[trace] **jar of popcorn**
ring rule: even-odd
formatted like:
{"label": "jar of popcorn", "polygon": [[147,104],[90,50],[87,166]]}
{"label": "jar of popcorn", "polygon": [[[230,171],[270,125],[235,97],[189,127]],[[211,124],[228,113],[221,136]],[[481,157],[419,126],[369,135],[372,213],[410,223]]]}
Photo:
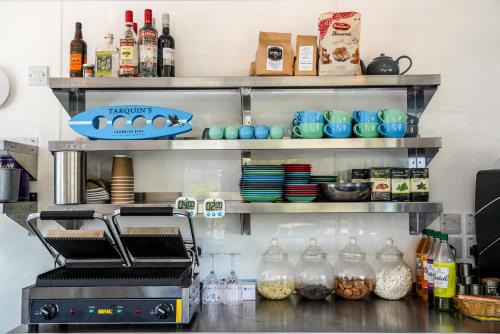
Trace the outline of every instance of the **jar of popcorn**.
{"label": "jar of popcorn", "polygon": [[267,299],[276,300],[285,299],[293,293],[295,287],[294,282],[294,268],[288,259],[288,254],[279,244],[278,238],[273,238],[271,244],[263,254],[263,258],[258,268],[257,277],[257,289],[260,294]]}
{"label": "jar of popcorn", "polygon": [[376,277],[375,294],[383,299],[394,300],[400,299],[406,296],[411,290],[413,282],[412,273],[410,268],[403,260],[403,254],[397,247],[393,245],[393,240],[390,238],[386,238],[386,245],[379,250],[376,254],[377,261],[375,267]]}

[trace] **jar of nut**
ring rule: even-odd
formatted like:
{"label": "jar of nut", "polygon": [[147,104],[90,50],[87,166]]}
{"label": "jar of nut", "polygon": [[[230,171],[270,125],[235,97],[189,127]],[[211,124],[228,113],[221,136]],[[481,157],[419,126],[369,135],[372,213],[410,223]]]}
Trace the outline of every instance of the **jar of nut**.
{"label": "jar of nut", "polygon": [[351,237],[348,244],[341,250],[338,261],[335,265],[335,273],[334,290],[337,295],[346,299],[357,300],[362,299],[370,294],[374,288],[375,284],[375,278],[373,270],[366,260],[366,255],[357,244],[356,238]]}
{"label": "jar of nut", "polygon": [[295,287],[294,282],[294,270],[293,266],[288,259],[288,254],[279,244],[278,239],[273,238],[270,245],[264,253],[262,261],[259,265],[257,276],[257,289],[260,294],[267,299],[276,300],[285,299],[293,293]]}
{"label": "jar of nut", "polygon": [[390,237],[386,239],[386,244],[376,255],[377,261],[375,267],[376,279],[375,294],[382,298],[390,300],[396,300],[405,297],[411,290],[413,281],[411,268],[403,261],[403,254],[397,247],[393,245],[393,241]]}
{"label": "jar of nut", "polygon": [[295,287],[298,294],[305,298],[313,300],[320,300],[329,296],[333,290],[333,268],[326,258],[326,254],[317,244],[317,240],[314,238],[310,238],[309,245],[301,255],[301,260],[296,264]]}

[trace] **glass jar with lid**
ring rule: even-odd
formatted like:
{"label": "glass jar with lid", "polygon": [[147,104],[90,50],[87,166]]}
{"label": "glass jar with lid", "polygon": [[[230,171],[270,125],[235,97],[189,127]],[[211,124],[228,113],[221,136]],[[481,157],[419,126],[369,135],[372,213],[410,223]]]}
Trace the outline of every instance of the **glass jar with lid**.
{"label": "glass jar with lid", "polygon": [[338,261],[335,265],[335,278],[334,285],[335,293],[341,297],[348,299],[355,300],[361,299],[367,296],[373,291],[375,284],[375,278],[373,270],[366,260],[366,253],[358,246],[356,237],[351,237],[348,244],[340,252]]}
{"label": "glass jar with lid", "polygon": [[293,266],[288,259],[288,254],[279,244],[278,239],[273,238],[270,245],[264,253],[261,263],[259,265],[257,275],[257,289],[260,294],[267,299],[276,300],[285,299],[293,293],[294,287],[294,270]]}
{"label": "glass jar with lid", "polygon": [[375,290],[374,291],[376,295],[384,299],[395,300],[403,298],[411,291],[413,282],[412,273],[410,268],[403,260],[403,254],[397,247],[393,245],[393,240],[390,238],[386,238],[386,245],[379,250],[376,254],[377,261],[375,266],[376,280]]}
{"label": "glass jar with lid", "polygon": [[317,245],[317,241],[314,237],[309,240],[309,245],[301,255],[301,260],[296,264],[295,287],[298,294],[305,298],[313,300],[320,300],[329,296],[333,290],[333,267],[328,261],[325,252]]}

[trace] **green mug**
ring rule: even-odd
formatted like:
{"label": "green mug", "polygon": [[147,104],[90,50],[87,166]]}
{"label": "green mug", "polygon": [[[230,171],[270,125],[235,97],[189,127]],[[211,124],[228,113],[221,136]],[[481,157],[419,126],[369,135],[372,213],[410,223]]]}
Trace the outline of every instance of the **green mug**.
{"label": "green mug", "polygon": [[352,121],[352,116],[348,113],[343,111],[333,110],[328,110],[324,113],[324,117],[328,123],[348,123]]}
{"label": "green mug", "polygon": [[285,129],[283,126],[277,125],[272,125],[270,129],[270,135],[271,139],[281,139],[284,137],[285,133]]}
{"label": "green mug", "polygon": [[324,124],[322,123],[301,123],[300,125],[296,126],[293,127],[293,132],[296,136],[300,138],[311,139],[315,139],[322,138],[323,136],[323,128]]}
{"label": "green mug", "polygon": [[407,115],[406,113],[396,109],[380,109],[378,112],[378,116],[381,122],[407,122]]}
{"label": "green mug", "polygon": [[355,134],[359,137],[366,138],[374,138],[378,137],[378,127],[379,123],[377,122],[368,122],[364,123],[358,123],[353,126],[353,130]]}
{"label": "green mug", "polygon": [[209,139],[216,140],[218,140],[223,139],[224,135],[224,128],[220,126],[213,126],[209,128],[208,135]]}
{"label": "green mug", "polygon": [[238,139],[239,135],[239,126],[229,126],[225,128],[224,133],[224,138],[226,139],[235,140],[233,139]]}

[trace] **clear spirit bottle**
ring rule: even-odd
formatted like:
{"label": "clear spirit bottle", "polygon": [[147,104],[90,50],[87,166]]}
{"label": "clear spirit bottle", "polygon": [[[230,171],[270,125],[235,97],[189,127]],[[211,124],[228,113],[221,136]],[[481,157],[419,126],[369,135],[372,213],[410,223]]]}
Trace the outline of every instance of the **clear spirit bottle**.
{"label": "clear spirit bottle", "polygon": [[116,77],[118,74],[119,63],[118,54],[118,49],[113,44],[113,34],[107,33],[104,38],[106,42],[96,48],[96,57],[95,55],[96,63],[96,77]]}

